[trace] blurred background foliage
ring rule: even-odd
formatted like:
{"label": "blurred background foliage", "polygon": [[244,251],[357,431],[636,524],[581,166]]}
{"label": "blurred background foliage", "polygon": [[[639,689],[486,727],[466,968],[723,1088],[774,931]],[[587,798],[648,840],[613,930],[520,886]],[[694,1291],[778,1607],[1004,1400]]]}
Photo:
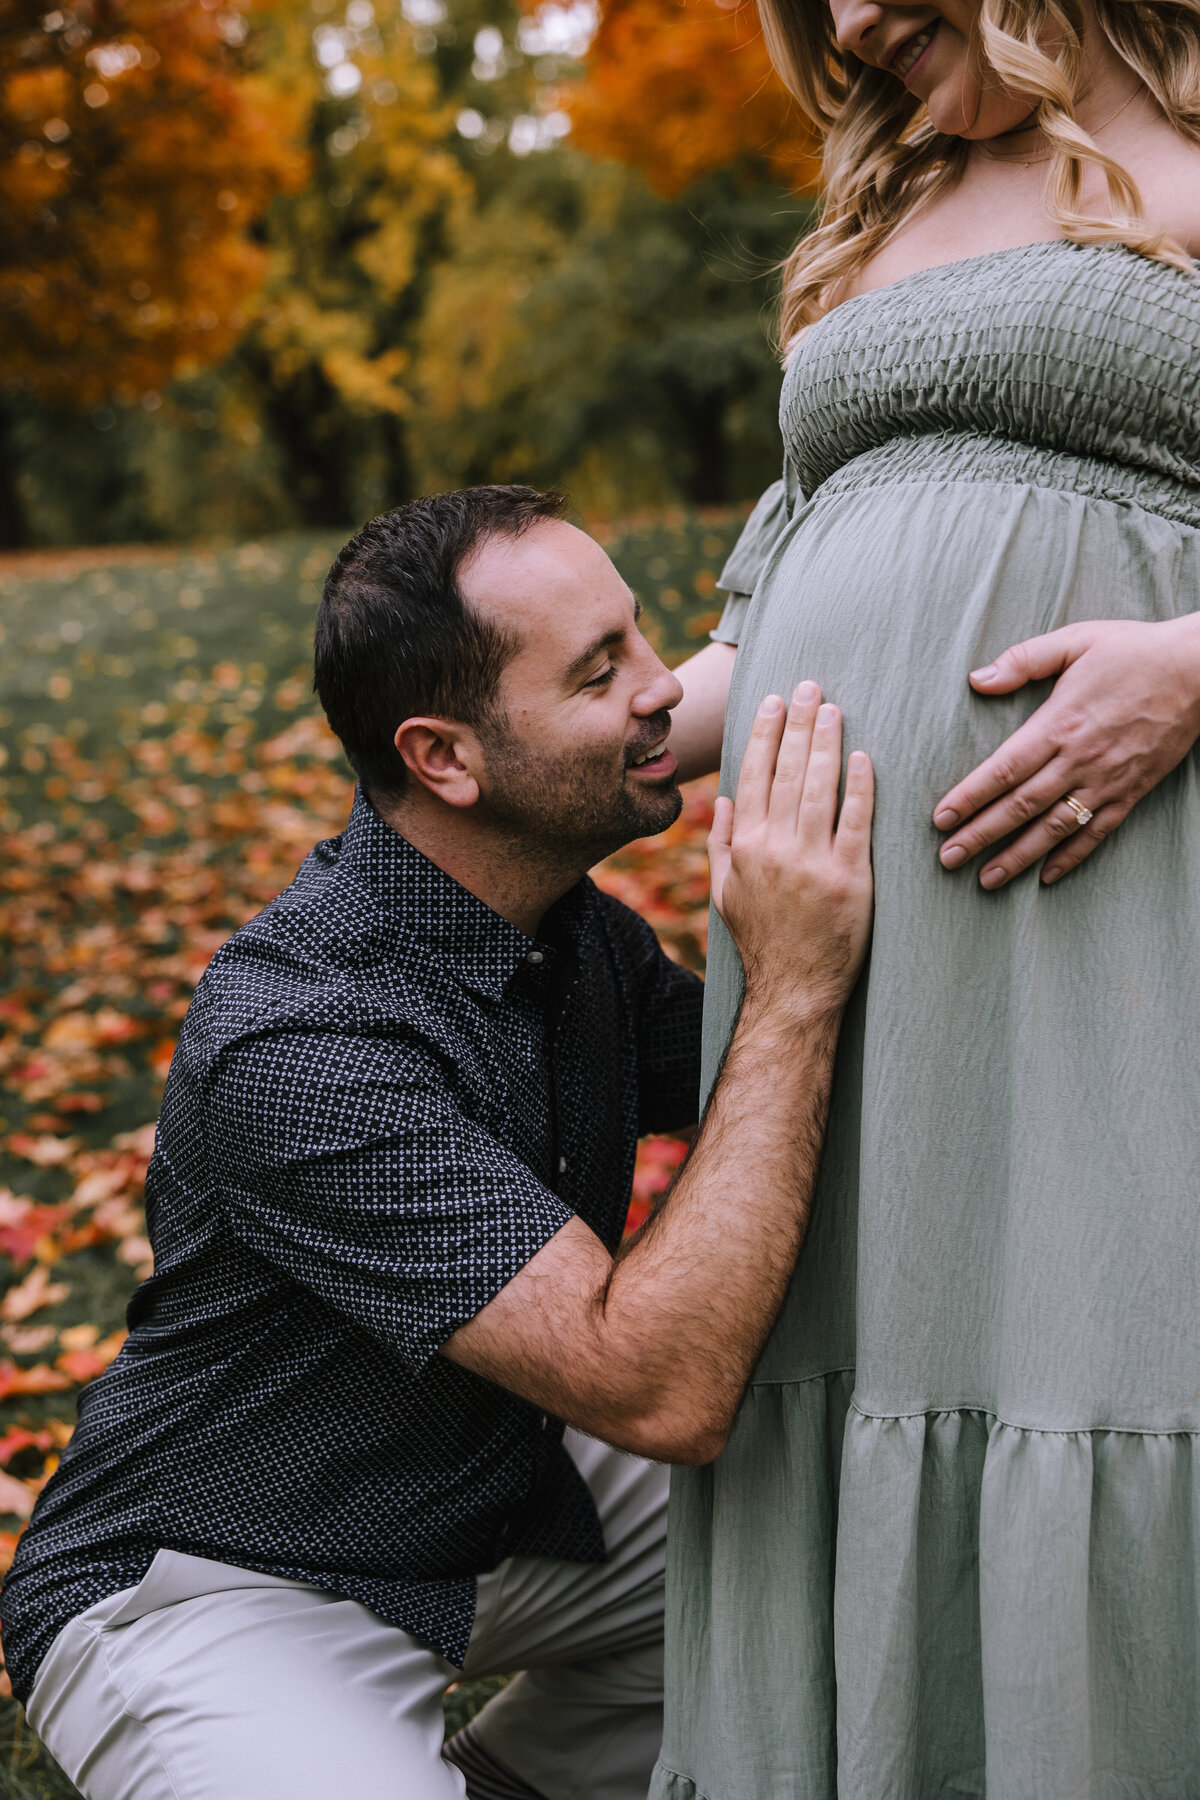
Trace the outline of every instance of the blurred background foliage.
{"label": "blurred background foliage", "polygon": [[586,514],[748,499],[776,473],[778,372],[768,336],[773,267],[803,227],[816,173],[810,147],[741,0],[574,0],[517,8],[508,0],[176,0],[0,0],[0,544],[11,546],[225,537],[351,524],[418,491],[490,478],[566,486]]}

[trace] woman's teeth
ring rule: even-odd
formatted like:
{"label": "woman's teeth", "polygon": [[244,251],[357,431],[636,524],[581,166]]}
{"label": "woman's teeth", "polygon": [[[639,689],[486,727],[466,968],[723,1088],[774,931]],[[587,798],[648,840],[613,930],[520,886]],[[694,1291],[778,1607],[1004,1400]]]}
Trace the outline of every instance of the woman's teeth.
{"label": "woman's teeth", "polygon": [[930,42],[934,34],[935,26],[931,24],[911,39],[903,48],[893,66],[897,74],[902,78],[907,76]]}

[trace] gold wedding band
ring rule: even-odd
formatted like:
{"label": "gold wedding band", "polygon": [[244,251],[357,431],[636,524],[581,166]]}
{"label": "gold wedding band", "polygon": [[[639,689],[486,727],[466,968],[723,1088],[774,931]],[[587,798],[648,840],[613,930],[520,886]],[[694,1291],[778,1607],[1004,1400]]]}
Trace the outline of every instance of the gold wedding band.
{"label": "gold wedding band", "polygon": [[1093,812],[1071,795],[1064,796],[1065,803],[1075,813],[1077,820],[1077,828],[1084,826],[1094,817]]}

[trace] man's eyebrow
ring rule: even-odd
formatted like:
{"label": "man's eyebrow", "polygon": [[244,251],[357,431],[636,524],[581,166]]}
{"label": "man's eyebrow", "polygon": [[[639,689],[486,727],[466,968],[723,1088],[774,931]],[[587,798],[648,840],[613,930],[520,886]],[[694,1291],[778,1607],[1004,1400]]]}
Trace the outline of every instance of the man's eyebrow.
{"label": "man's eyebrow", "polygon": [[615,648],[624,641],[626,634],[624,628],[611,630],[594,639],[568,666],[565,672],[565,679],[569,681],[580,675],[605,651]]}

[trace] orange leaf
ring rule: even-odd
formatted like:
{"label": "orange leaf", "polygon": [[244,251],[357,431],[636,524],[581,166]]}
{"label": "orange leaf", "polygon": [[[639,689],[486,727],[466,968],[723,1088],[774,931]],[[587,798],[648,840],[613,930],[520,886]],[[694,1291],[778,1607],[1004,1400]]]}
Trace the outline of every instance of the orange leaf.
{"label": "orange leaf", "polygon": [[0,1319],[12,1323],[20,1322],[42,1307],[56,1304],[68,1296],[70,1289],[68,1283],[51,1283],[48,1268],[38,1263],[18,1285],[9,1289],[0,1300]]}
{"label": "orange leaf", "polygon": [[118,1330],[91,1348],[66,1351],[56,1359],[56,1367],[70,1377],[75,1384],[82,1385],[94,1379],[107,1369],[118,1353],[128,1334],[125,1330]]}
{"label": "orange leaf", "polygon": [[44,1364],[39,1364],[27,1369],[20,1368],[7,1358],[0,1362],[0,1401],[16,1394],[40,1394],[65,1391],[75,1384],[68,1376]]}
{"label": "orange leaf", "polygon": [[63,1138],[48,1136],[32,1137],[25,1133],[18,1132],[12,1134],[5,1140],[6,1146],[12,1153],[32,1162],[39,1167],[54,1167],[63,1164],[80,1146],[79,1138]]}

